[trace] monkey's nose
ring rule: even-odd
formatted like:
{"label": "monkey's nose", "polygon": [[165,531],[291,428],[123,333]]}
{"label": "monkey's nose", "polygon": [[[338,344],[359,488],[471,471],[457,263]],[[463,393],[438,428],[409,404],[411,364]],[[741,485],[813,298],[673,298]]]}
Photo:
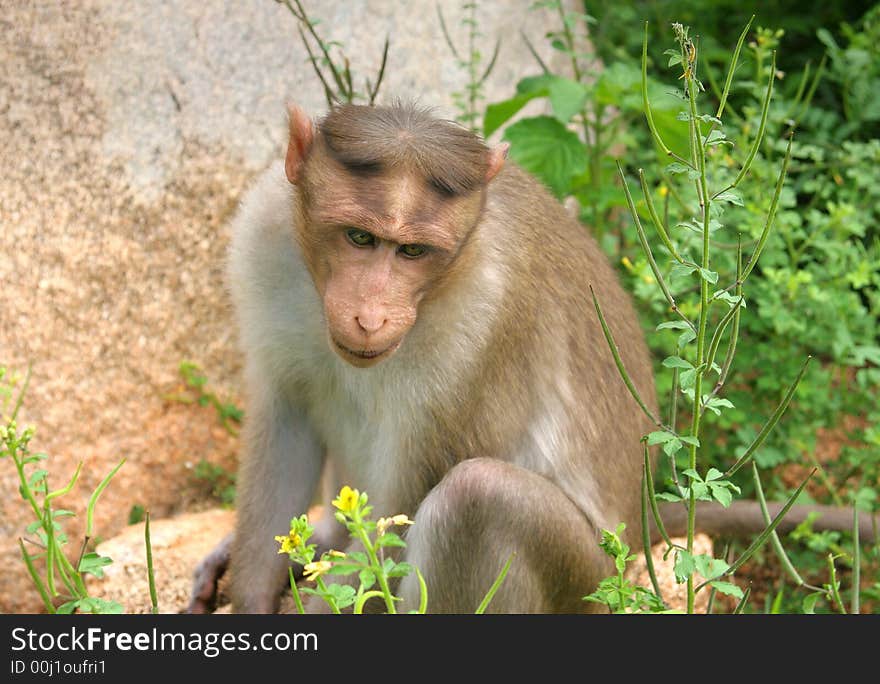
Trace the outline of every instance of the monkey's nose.
{"label": "monkey's nose", "polygon": [[379,331],[386,324],[387,320],[382,314],[363,313],[356,316],[355,319],[361,331],[367,335],[373,334]]}

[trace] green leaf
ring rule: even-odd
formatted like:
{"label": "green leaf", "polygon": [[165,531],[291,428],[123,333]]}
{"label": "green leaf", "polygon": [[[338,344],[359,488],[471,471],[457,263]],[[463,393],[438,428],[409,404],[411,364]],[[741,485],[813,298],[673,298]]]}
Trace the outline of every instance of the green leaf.
{"label": "green leaf", "polygon": [[48,471],[44,469],[38,469],[33,471],[28,480],[28,484],[31,489],[34,489],[38,484],[44,480],[48,474]]}
{"label": "green leaf", "polygon": [[721,413],[720,408],[735,408],[733,404],[728,399],[724,398],[713,397],[707,400],[704,406],[706,409],[710,410],[717,415]]}
{"label": "green leaf", "polygon": [[330,575],[345,575],[359,572],[362,568],[362,566],[358,564],[344,563],[334,563],[331,568],[326,573]]}
{"label": "green leaf", "polygon": [[709,583],[713,587],[718,591],[724,594],[730,595],[742,600],[744,596],[743,591],[736,585],[730,582],[715,580]]}
{"label": "green leaf", "polygon": [[371,563],[370,562],[365,552],[357,551],[354,551],[347,553],[347,557],[352,560],[362,565],[367,566]]}
{"label": "green leaf", "polygon": [[403,577],[408,575],[413,572],[413,566],[404,562],[400,562],[402,563],[398,563],[387,572],[387,576],[390,578],[395,577]]}
{"label": "green leaf", "polygon": [[101,579],[104,575],[102,568],[113,563],[112,559],[106,556],[102,556],[95,552],[90,552],[84,554],[78,568],[79,572],[84,574],[89,573]]}
{"label": "green leaf", "polygon": [[668,441],[664,444],[662,448],[665,454],[672,456],[680,450],[683,446],[680,440],[676,436],[674,438]]}
{"label": "green leaf", "polygon": [[685,264],[675,264],[670,271],[670,279],[677,278],[689,275],[697,271],[698,267],[693,265]]}
{"label": "green leaf", "polygon": [[718,280],[718,273],[710,270],[709,269],[699,268],[699,272],[702,278],[711,284],[716,284]]}
{"label": "green leaf", "polygon": [[564,124],[569,122],[572,118],[582,110],[588,96],[587,88],[581,83],[560,77],[554,77],[549,85],[549,97],[555,117]]}
{"label": "green leaf", "polygon": [[710,467],[707,473],[705,480],[707,481],[718,480],[723,478],[723,473],[714,467]]}
{"label": "green leaf", "polygon": [[325,594],[333,598],[340,609],[352,605],[356,598],[356,590],[350,585],[331,583],[326,585],[326,589]]}
{"label": "green leaf", "polygon": [[721,486],[716,483],[708,483],[709,488],[713,498],[719,502],[726,508],[732,503],[732,495],[730,491],[727,487]]}
{"label": "green leaf", "polygon": [[698,438],[691,436],[679,436],[679,439],[683,442],[690,444],[697,447],[700,447],[700,442]]}
{"label": "green leaf", "polygon": [[511,157],[519,164],[546,184],[557,197],[562,198],[570,189],[572,179],[584,170],[587,162],[584,147],[578,136],[553,117],[542,116],[520,120],[506,129],[504,139],[511,143]]}
{"label": "green leaf", "polygon": [[822,594],[819,592],[815,592],[810,594],[803,599],[802,608],[804,614],[815,614],[815,606],[819,598]]}
{"label": "green leaf", "polygon": [[728,570],[729,566],[724,560],[716,559],[706,554],[701,554],[694,557],[695,566],[700,575],[706,579],[711,580],[722,575]]}
{"label": "green leaf", "polygon": [[681,549],[676,549],[674,568],[674,572],[676,580],[679,584],[686,582],[695,569],[695,560],[693,556],[685,550]]}
{"label": "green leaf", "polygon": [[648,434],[647,439],[647,445],[654,445],[664,443],[669,441],[675,437],[675,435],[667,431],[655,431]]}
{"label": "green leaf", "polygon": [[662,365],[668,368],[675,368],[692,369],[693,365],[689,362],[677,356],[670,356],[663,360]]}
{"label": "green leaf", "polygon": [[732,191],[725,191],[716,196],[715,199],[717,201],[728,202],[734,204],[738,206],[744,206],[743,200],[736,192]]}
{"label": "green leaf", "polygon": [[537,91],[527,93],[519,94],[507,100],[489,105],[486,110],[483,122],[484,134],[486,139],[502,126],[520,111],[526,104],[532,100],[549,94],[549,89],[544,88],[543,92]]}
{"label": "green leaf", "polygon": [[376,547],[405,547],[406,543],[396,534],[391,532],[386,532],[385,534],[377,538],[376,543]]}
{"label": "green leaf", "polygon": [[674,320],[660,323],[656,328],[657,330],[668,329],[690,329],[688,323],[682,320]]}
{"label": "green leaf", "polygon": [[376,583],[376,579],[375,574],[371,569],[366,568],[361,570],[359,574],[359,580],[364,590],[369,590]]}
{"label": "green leaf", "polygon": [[682,497],[676,494],[665,492],[661,493],[658,493],[654,496],[657,498],[665,501],[676,502],[683,501]]}
{"label": "green leaf", "polygon": [[690,166],[683,164],[679,162],[673,162],[666,166],[666,172],[670,174],[674,174],[687,173],[693,170]]}
{"label": "green leaf", "polygon": [[689,468],[682,471],[682,474],[694,481],[702,482],[703,480],[697,471],[691,468]]}

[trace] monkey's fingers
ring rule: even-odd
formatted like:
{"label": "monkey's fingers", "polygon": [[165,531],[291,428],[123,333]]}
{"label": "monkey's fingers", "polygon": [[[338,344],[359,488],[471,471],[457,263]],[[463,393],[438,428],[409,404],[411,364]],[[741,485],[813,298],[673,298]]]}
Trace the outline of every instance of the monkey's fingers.
{"label": "monkey's fingers", "polygon": [[216,607],[219,581],[229,567],[233,534],[229,534],[199,563],[194,572],[193,579],[193,587],[189,604],[185,612],[191,614],[203,614],[213,612]]}

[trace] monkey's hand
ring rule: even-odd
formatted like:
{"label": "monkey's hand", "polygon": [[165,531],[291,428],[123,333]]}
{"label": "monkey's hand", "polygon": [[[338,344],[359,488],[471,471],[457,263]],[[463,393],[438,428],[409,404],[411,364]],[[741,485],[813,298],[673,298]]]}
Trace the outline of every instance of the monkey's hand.
{"label": "monkey's hand", "polygon": [[190,602],[185,612],[191,614],[201,614],[214,612],[216,606],[219,581],[226,571],[229,565],[234,534],[230,533],[205,557],[201,560],[194,572],[193,579],[193,585]]}

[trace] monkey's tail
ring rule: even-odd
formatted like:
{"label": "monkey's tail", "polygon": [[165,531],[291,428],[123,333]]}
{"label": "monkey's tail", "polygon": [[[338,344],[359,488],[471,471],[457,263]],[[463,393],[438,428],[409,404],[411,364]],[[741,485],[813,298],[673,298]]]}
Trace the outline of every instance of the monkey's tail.
{"label": "monkey's tail", "polygon": [[[697,503],[696,516],[696,530],[712,536],[729,537],[748,537],[759,533],[766,527],[758,501],[737,501],[727,508],[708,502]],[[853,513],[851,509],[821,505],[794,505],[776,528],[778,533],[790,533],[812,513],[817,514],[813,529],[836,531],[851,531],[853,527]],[[665,529],[671,537],[685,536],[687,532],[687,509],[680,503],[660,504],[660,513]],[[859,512],[859,537],[861,542],[877,542],[880,525],[880,515]],[[785,504],[768,502],[767,507],[771,518],[776,516]],[[654,545],[662,540],[651,515],[651,541]]]}

